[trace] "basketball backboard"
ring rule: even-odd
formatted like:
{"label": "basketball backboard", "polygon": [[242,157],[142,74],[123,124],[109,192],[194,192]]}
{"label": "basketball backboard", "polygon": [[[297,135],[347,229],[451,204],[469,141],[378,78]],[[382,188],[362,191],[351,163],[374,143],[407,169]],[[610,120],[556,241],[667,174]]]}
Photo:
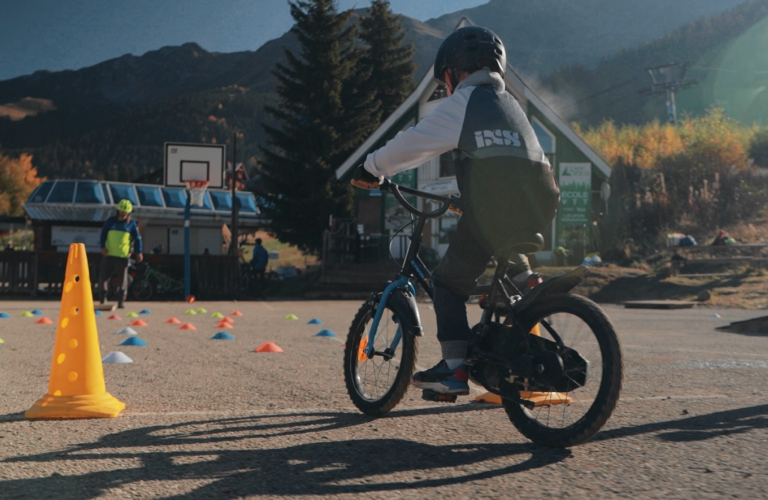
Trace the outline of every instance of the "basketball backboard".
{"label": "basketball backboard", "polygon": [[209,188],[222,188],[224,180],[224,170],[226,150],[225,145],[212,144],[164,143],[164,185],[172,187],[185,187],[185,181],[209,181]]}

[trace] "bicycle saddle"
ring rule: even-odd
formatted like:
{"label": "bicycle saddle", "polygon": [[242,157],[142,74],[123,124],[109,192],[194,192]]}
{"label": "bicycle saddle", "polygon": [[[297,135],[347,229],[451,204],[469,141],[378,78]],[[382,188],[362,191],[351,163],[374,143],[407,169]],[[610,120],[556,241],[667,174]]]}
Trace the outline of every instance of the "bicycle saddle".
{"label": "bicycle saddle", "polygon": [[541,250],[544,246],[544,237],[539,233],[523,233],[512,236],[510,239],[513,243],[505,249],[509,252],[527,255]]}

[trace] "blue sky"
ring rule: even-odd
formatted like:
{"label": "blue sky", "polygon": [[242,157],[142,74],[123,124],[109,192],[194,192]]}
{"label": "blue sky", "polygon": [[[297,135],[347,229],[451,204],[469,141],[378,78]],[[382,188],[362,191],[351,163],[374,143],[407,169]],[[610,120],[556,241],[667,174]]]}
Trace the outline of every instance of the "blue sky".
{"label": "blue sky", "polygon": [[[257,49],[267,41],[281,36],[293,25],[287,0],[2,0],[2,14],[0,18],[0,81],[43,69],[50,70],[77,69],[128,53],[137,55],[168,45],[179,45],[186,42],[196,42],[208,51],[229,52]],[[390,0],[394,11],[422,21],[462,9],[484,4],[489,0]],[[370,0],[337,0],[340,10],[368,7]]]}

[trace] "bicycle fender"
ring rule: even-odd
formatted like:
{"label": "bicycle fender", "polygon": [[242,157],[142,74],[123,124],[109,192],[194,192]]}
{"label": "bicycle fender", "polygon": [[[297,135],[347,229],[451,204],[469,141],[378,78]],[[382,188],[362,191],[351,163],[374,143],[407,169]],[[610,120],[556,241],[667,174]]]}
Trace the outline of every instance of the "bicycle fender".
{"label": "bicycle fender", "polygon": [[589,273],[589,269],[585,266],[581,266],[576,269],[568,273],[550,278],[543,283],[537,286],[526,295],[512,306],[518,313],[523,310],[537,300],[544,297],[557,294],[568,293],[585,279]]}
{"label": "bicycle fender", "polygon": [[392,292],[388,299],[387,303],[398,316],[404,324],[400,325],[403,331],[415,336],[420,337],[424,335],[419,312],[415,297],[412,293],[397,289]]}

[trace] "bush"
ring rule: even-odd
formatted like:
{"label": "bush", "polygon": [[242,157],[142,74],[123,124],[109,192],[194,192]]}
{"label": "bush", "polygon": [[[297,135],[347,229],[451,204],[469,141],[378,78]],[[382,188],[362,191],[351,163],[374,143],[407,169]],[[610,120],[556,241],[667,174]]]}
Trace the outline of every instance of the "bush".
{"label": "bush", "polygon": [[749,146],[749,157],[754,160],[755,165],[765,168],[768,168],[768,129],[765,129],[758,132],[753,136]]}
{"label": "bush", "polygon": [[[611,196],[608,213],[602,222],[603,246],[601,253],[610,260],[626,262],[634,254],[651,255],[664,245],[666,233],[674,231],[689,233],[701,241],[719,227],[754,219],[768,201],[768,177],[749,164],[746,145],[755,132],[728,119],[721,110],[716,108],[703,118],[687,118],[678,126],[651,124],[644,127],[624,127],[620,129],[608,125],[587,132],[587,138],[597,137],[594,141],[609,152],[623,151],[631,161],[619,155],[615,161],[611,178]],[[660,146],[661,142],[668,145],[681,144],[683,149],[675,147],[671,151]]]}

